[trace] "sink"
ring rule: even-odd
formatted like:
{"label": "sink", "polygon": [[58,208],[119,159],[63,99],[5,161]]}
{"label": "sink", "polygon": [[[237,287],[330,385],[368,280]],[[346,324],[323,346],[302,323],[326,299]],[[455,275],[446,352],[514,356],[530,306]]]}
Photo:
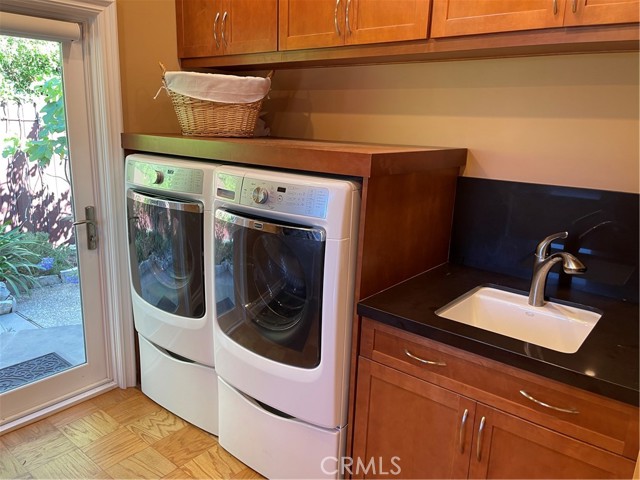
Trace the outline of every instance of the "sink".
{"label": "sink", "polygon": [[435,312],[438,316],[560,352],[570,354],[576,352],[600,319],[601,313],[590,310],[547,301],[543,307],[534,307],[529,305],[527,296],[481,285],[470,291],[441,308]]}

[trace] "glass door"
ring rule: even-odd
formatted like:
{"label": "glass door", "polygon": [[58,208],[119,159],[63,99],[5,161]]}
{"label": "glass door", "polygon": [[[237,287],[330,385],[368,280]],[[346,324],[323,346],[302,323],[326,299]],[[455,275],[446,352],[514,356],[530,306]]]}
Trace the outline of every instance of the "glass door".
{"label": "glass door", "polygon": [[0,426],[107,382],[110,376],[106,360],[103,306],[103,282],[100,254],[99,226],[89,217],[96,203],[88,109],[82,40],[58,42],[2,36],[0,88],[4,120],[0,134],[3,162],[0,168],[0,259],[0,295],[3,306],[0,320]]}

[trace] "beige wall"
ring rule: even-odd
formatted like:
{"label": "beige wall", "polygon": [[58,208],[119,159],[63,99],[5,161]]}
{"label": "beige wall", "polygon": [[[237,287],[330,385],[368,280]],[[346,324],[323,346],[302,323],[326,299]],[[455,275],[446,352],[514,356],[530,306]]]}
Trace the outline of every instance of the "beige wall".
{"label": "beige wall", "polygon": [[[287,137],[401,144],[467,147],[471,153],[464,175],[468,176],[632,192],[639,193],[639,68],[638,53],[536,57],[431,63],[289,70],[276,71],[270,100],[264,103],[273,135]],[[118,0],[125,118],[125,130],[131,132],[179,132],[168,98],[163,94],[155,101],[151,100],[160,84],[159,59],[170,69],[177,69],[173,0]]]}
{"label": "beige wall", "polygon": [[169,99],[165,92],[161,92],[157,99],[153,99],[161,85],[162,73],[159,62],[163,63],[167,70],[178,70],[177,49],[174,0],[117,0],[116,4],[117,10],[124,128],[125,132],[152,133],[179,133],[179,126]]}

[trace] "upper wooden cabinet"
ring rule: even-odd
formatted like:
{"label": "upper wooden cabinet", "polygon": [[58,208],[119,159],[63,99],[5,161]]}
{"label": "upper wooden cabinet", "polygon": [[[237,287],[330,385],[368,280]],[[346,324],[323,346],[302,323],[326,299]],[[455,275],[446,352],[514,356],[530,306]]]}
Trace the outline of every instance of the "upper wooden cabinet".
{"label": "upper wooden cabinet", "polygon": [[178,57],[183,58],[277,51],[277,0],[176,0],[177,37],[178,41]]}
{"label": "upper wooden cabinet", "polygon": [[431,36],[435,38],[464,35],[505,32],[567,26],[596,25],[639,22],[640,0],[456,0],[434,0]]}
{"label": "upper wooden cabinet", "polygon": [[430,8],[430,0],[281,0],[279,8],[279,50],[291,50],[348,45],[357,45],[421,39],[426,39]]}

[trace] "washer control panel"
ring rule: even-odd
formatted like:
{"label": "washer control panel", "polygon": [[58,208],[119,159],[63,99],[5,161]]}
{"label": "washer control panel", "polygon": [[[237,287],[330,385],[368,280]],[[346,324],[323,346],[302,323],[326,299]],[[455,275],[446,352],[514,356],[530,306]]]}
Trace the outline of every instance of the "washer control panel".
{"label": "washer control panel", "polygon": [[216,197],[231,202],[266,210],[319,218],[326,218],[330,196],[328,188],[247,177],[218,172],[217,176]]}
{"label": "washer control panel", "polygon": [[167,191],[194,194],[203,194],[203,186],[204,174],[203,170],[157,164],[134,160],[128,160],[126,167],[126,181],[134,185]]}

